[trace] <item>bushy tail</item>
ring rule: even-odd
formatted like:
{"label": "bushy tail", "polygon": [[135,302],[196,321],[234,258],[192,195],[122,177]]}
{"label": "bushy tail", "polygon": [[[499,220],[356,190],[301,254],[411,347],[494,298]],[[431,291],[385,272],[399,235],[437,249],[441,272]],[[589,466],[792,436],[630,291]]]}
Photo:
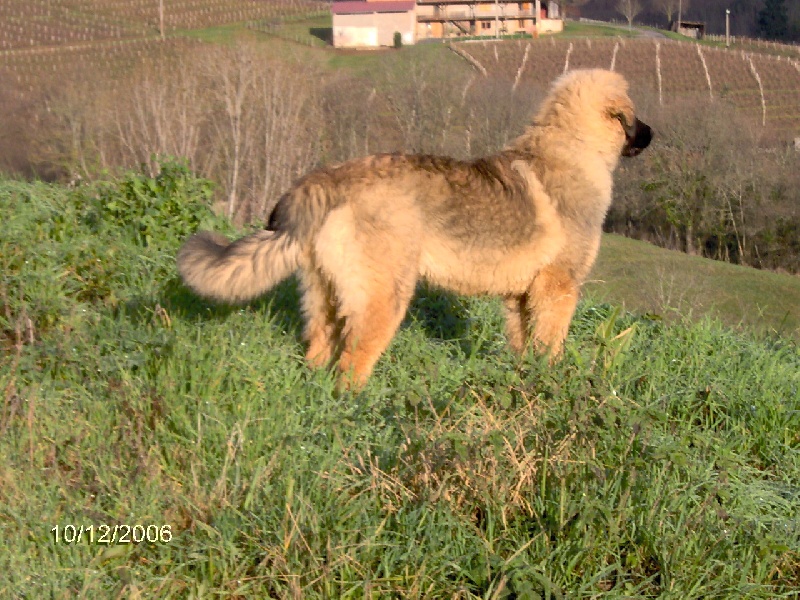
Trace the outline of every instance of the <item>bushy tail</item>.
{"label": "bushy tail", "polygon": [[261,295],[294,272],[299,266],[299,243],[282,232],[263,230],[231,243],[224,236],[210,232],[199,232],[188,239],[178,253],[177,262],[179,272],[185,284],[199,295],[216,300],[233,303],[243,302]]}

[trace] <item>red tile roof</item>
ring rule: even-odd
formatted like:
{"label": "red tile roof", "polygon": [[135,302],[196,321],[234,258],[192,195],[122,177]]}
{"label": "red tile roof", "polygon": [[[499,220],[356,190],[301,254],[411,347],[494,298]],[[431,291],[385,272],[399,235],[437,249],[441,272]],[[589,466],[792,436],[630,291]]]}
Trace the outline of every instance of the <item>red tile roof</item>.
{"label": "red tile roof", "polygon": [[372,2],[361,0],[346,0],[342,1],[335,1],[331,4],[332,14],[355,14],[409,12],[415,9],[416,0],[387,0]]}

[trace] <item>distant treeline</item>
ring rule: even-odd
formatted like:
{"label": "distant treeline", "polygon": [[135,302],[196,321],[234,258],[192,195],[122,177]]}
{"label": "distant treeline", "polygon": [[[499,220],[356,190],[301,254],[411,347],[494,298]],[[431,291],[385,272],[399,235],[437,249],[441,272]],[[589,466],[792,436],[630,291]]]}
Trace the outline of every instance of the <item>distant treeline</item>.
{"label": "distant treeline", "polygon": [[[707,33],[724,35],[726,23],[726,10],[730,10],[730,26],[732,36],[760,37],[800,42],[800,2],[793,0],[681,0],[682,19],[705,23]],[[634,22],[662,27],[667,27],[670,21],[678,18],[679,0],[631,0],[641,8]],[[625,20],[619,10],[620,0],[568,0],[562,3],[568,7],[577,7],[583,17],[602,20]],[[773,30],[770,17],[775,16],[777,30]],[[781,20],[786,28],[781,30]]]}

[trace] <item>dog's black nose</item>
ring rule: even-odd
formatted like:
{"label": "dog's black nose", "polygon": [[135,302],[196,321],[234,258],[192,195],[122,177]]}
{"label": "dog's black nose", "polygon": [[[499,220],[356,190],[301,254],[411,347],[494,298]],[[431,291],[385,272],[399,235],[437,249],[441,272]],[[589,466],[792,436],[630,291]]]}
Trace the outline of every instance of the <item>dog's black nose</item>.
{"label": "dog's black nose", "polygon": [[653,133],[651,127],[641,121],[637,117],[633,135],[626,134],[626,142],[621,155],[628,157],[634,157],[641,153],[644,149],[648,147],[653,137]]}

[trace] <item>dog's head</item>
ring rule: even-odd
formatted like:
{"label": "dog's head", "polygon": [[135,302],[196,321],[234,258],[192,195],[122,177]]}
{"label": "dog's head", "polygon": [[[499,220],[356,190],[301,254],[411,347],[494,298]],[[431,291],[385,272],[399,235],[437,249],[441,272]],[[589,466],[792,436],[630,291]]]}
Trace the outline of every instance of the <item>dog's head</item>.
{"label": "dog's head", "polygon": [[652,128],[636,117],[634,104],[627,93],[628,85],[624,78],[619,74],[608,71],[603,71],[594,74],[599,78],[607,82],[604,87],[605,93],[600,94],[600,99],[606,103],[599,108],[604,111],[606,119],[610,120],[612,129],[616,129],[618,134],[620,127],[624,135],[624,139],[621,149],[621,156],[632,157],[636,156],[649,146],[653,136]]}
{"label": "dog's head", "polygon": [[652,129],[637,118],[633,101],[628,94],[628,84],[624,77],[618,73],[602,69],[572,70],[557,80],[537,119],[539,123],[559,127],[579,138],[613,160],[612,156],[636,156],[649,145],[653,137]]}

